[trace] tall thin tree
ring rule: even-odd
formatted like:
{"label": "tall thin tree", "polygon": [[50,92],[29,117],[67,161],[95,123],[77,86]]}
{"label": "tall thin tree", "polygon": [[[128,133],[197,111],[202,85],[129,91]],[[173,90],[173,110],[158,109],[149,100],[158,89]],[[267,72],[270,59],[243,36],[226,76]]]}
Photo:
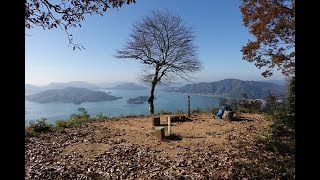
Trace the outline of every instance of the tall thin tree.
{"label": "tall thin tree", "polygon": [[190,79],[191,77],[189,73],[192,73],[201,70],[201,63],[198,59],[197,53],[197,49],[194,44],[195,35],[192,28],[185,25],[180,17],[166,10],[164,11],[156,10],[158,11],[152,11],[151,14],[145,17],[139,22],[134,25],[129,39],[126,43],[123,48],[117,51],[115,56],[116,58],[133,59],[140,61],[144,66],[140,79],[144,82],[150,83],[151,86],[150,95],[148,99],[150,114],[154,114],[154,94],[155,88],[158,83],[167,83],[171,82],[177,78]]}

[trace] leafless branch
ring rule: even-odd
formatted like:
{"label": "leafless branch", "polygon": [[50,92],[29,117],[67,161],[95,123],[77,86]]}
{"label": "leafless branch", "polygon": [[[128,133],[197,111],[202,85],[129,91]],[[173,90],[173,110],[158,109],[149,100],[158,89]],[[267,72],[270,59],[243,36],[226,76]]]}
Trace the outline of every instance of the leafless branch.
{"label": "leafless branch", "polygon": [[197,54],[197,48],[193,45],[195,37],[192,28],[188,27],[184,24],[179,16],[173,14],[168,11],[153,11],[150,15],[142,19],[142,21],[134,25],[129,39],[123,48],[116,51],[115,58],[128,59],[133,59],[137,60],[144,65],[141,75],[139,78],[140,81],[147,83],[151,85],[151,92],[148,100],[150,107],[150,112],[152,115],[154,111],[153,107],[154,91],[156,84],[168,84],[178,78],[189,79],[191,78],[191,73],[199,71],[201,68],[201,63],[198,59]]}
{"label": "leafless branch", "polygon": [[103,16],[103,14],[107,9],[111,7],[116,8],[121,7],[125,3],[129,4],[131,3],[135,3],[135,0],[57,0],[53,1],[45,0],[25,0],[25,28],[29,29],[36,27],[41,27],[45,30],[60,27],[67,35],[69,43],[69,46],[73,46],[73,48],[84,49],[84,47],[80,44],[74,43],[72,35],[69,31],[70,28],[81,27],[81,22],[85,19],[85,15],[99,15]]}

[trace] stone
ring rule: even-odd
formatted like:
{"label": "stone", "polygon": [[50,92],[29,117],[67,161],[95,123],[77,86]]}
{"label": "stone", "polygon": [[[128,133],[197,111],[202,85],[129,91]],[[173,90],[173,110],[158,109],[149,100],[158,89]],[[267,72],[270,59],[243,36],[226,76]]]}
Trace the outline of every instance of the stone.
{"label": "stone", "polygon": [[227,121],[232,121],[234,113],[234,111],[225,111],[222,118]]}
{"label": "stone", "polygon": [[159,140],[163,140],[165,136],[165,131],[164,127],[155,127],[154,130],[154,134],[155,138]]}
{"label": "stone", "polygon": [[160,126],[160,117],[156,116],[158,117],[152,117],[152,126]]}

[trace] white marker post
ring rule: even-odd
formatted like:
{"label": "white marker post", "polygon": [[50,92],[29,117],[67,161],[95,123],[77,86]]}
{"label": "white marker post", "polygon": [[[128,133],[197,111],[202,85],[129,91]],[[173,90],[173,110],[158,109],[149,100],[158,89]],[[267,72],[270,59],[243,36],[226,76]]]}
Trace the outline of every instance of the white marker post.
{"label": "white marker post", "polygon": [[173,116],[168,116],[168,136],[172,135],[171,134],[171,117]]}

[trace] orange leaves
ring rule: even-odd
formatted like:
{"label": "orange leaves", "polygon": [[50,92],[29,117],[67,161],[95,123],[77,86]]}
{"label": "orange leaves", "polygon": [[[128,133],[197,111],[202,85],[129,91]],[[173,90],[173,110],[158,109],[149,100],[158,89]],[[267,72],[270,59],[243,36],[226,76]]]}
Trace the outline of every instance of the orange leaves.
{"label": "orange leaves", "polygon": [[248,28],[250,33],[255,37],[255,40],[250,40],[246,45],[242,47],[243,59],[254,63],[258,68],[265,67],[267,68],[265,72],[261,74],[266,77],[272,75],[272,69],[276,67],[282,70],[283,75],[291,75],[295,73],[294,65],[295,65],[295,23],[295,3],[291,0],[242,0],[242,4],[240,10],[242,14],[244,26]]}

